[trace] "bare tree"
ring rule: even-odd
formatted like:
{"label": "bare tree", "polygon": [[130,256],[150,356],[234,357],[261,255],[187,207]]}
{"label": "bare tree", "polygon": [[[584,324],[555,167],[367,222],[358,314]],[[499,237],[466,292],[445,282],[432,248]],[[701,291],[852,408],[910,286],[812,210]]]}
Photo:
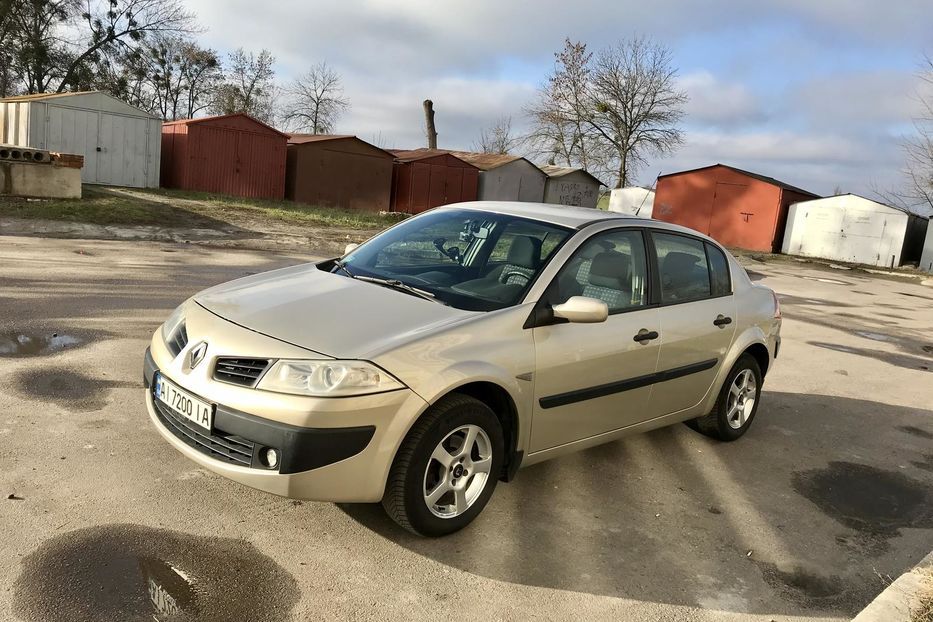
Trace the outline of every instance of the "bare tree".
{"label": "bare tree", "polygon": [[650,155],[666,155],[682,144],[682,132],[676,127],[684,115],[683,108],[688,100],[687,95],[675,87],[676,72],[671,63],[671,53],[667,48],[644,37],[636,37],[591,54],[584,44],[567,40],[564,49],[556,55],[555,70],[539,93],[539,101],[529,111],[536,127],[531,135],[538,145],[549,145],[554,158],[580,164],[591,171],[610,166],[618,188],[632,184],[636,173]]}
{"label": "bare tree", "polygon": [[498,119],[490,126],[481,130],[479,138],[473,145],[473,150],[479,152],[493,154],[507,154],[521,146],[522,139],[512,133],[511,124],[511,117],[507,116]]}
{"label": "bare tree", "polygon": [[914,133],[902,142],[905,158],[903,186],[893,189],[882,189],[872,185],[873,192],[886,202],[912,211],[927,212],[933,215],[933,57],[926,55],[922,60],[919,76],[921,82],[917,98],[920,107],[918,115],[913,119]]}
{"label": "bare tree", "polygon": [[228,65],[225,69],[225,82],[217,88],[217,93],[209,109],[216,114],[246,113],[266,123],[271,123],[273,119],[276,92],[274,82],[274,58],[270,52],[264,49],[257,55],[239,48],[229,55]]}
{"label": "bare tree", "polygon": [[539,90],[537,100],[524,110],[531,118],[533,127],[527,139],[535,155],[545,158],[549,164],[568,166],[580,166],[592,172],[605,167],[605,155],[600,153],[600,146],[588,135],[584,117],[577,112],[584,108],[585,93],[589,82],[589,70],[592,54],[587,52],[585,44],[572,42],[567,38],[564,48],[555,55],[555,66],[545,85]]}
{"label": "bare tree", "polygon": [[174,36],[160,38],[157,44],[150,48],[152,68],[150,74],[150,79],[157,109],[165,120],[174,120],[182,118],[192,118],[211,103],[212,91],[218,84],[221,77],[220,62],[215,51],[201,48],[192,40]]}
{"label": "bare tree", "polygon": [[182,0],[110,0],[95,2],[87,0],[81,16],[89,32],[89,39],[77,48],[58,85],[57,91],[62,92],[74,86],[78,76],[88,63],[96,61],[102,57],[137,46],[148,36],[159,34],[188,33],[197,31],[193,13],[187,10]]}
{"label": "bare tree", "polygon": [[16,79],[27,93],[55,91],[60,92],[89,86],[106,88],[119,72],[115,66],[129,56],[130,52],[141,47],[147,37],[157,34],[192,32],[197,31],[193,14],[186,10],[182,0],[14,0],[1,8],[7,25],[0,23],[0,29],[9,28],[8,43],[3,43],[4,72],[16,71]]}
{"label": "bare tree", "polygon": [[915,135],[908,139],[904,145],[907,161],[905,169],[908,185],[905,191],[906,198],[915,205],[921,205],[929,211],[933,213],[933,57],[925,56],[921,72],[922,88],[918,98],[921,106],[921,111],[918,117],[914,119]]}
{"label": "bare tree", "polygon": [[5,46],[11,62],[7,69],[16,71],[16,79],[27,93],[45,92],[55,81],[61,80],[64,74],[64,67],[73,63],[75,56],[61,32],[65,23],[77,18],[81,7],[80,0],[20,0],[12,11],[7,14],[9,33],[7,37],[9,43]]}
{"label": "bare tree", "polygon": [[349,101],[343,94],[342,82],[339,74],[322,61],[310,69],[302,76],[294,80],[285,92],[286,100],[282,117],[287,126],[295,129],[308,131],[313,134],[325,134],[333,132],[340,115],[350,107]]}
{"label": "bare tree", "polygon": [[15,25],[14,8],[19,8],[19,0],[0,0],[0,97],[5,97],[13,94],[13,85],[16,79],[16,73],[13,65],[14,61],[13,48],[14,50]]}

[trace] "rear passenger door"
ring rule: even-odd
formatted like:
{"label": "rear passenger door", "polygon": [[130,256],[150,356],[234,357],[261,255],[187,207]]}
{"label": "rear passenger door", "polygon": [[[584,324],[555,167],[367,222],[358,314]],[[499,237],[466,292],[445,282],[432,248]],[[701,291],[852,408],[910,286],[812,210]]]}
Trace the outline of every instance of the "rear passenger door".
{"label": "rear passenger door", "polygon": [[699,238],[683,234],[651,230],[650,235],[653,256],[656,261],[656,286],[661,340],[658,366],[659,382],[652,395],[651,411],[658,416],[683,410],[697,405],[709,391],[734,337],[736,308],[732,290],[728,260],[719,248]]}

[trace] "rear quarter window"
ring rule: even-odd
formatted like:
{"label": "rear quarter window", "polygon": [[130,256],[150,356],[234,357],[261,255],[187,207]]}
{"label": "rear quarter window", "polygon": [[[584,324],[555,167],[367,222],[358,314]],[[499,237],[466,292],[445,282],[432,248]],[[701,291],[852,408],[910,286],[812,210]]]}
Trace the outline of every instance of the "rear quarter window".
{"label": "rear quarter window", "polygon": [[731,278],[728,261],[724,253],[716,247],[707,243],[706,247],[710,273],[712,296],[724,296],[732,293]]}

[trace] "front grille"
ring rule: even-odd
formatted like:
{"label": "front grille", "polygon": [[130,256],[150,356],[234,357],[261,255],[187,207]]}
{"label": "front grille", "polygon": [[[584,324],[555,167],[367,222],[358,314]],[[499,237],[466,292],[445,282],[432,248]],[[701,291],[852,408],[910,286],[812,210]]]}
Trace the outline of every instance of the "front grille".
{"label": "front grille", "polygon": [[259,378],[269,365],[270,361],[267,359],[222,357],[217,359],[214,372],[214,379],[242,386],[253,387]]}
{"label": "front grille", "polygon": [[186,326],[183,322],[170,337],[166,345],[173,357],[176,357],[184,348],[188,342],[188,336],[186,330]]}
{"label": "front grille", "polygon": [[153,401],[158,420],[178,438],[195,449],[216,459],[237,465],[251,466],[254,449],[254,443],[241,437],[228,434],[216,429],[210,432],[184,419],[159,400],[153,397]]}

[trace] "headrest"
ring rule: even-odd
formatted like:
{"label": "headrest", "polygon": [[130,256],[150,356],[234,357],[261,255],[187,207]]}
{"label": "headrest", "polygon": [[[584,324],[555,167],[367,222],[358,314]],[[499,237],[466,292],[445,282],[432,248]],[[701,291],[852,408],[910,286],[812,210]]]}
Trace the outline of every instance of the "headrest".
{"label": "headrest", "polygon": [[667,276],[674,278],[688,273],[695,265],[700,258],[692,254],[681,252],[669,252],[664,259],[662,267],[662,272]]}
{"label": "headrest", "polygon": [[616,290],[626,289],[624,283],[628,277],[629,265],[630,261],[628,256],[614,251],[601,252],[593,258],[588,279],[589,284]]}
{"label": "headrest", "polygon": [[507,264],[533,269],[537,268],[540,262],[541,244],[541,240],[528,236],[516,236],[513,240],[509,249],[507,260]]}

